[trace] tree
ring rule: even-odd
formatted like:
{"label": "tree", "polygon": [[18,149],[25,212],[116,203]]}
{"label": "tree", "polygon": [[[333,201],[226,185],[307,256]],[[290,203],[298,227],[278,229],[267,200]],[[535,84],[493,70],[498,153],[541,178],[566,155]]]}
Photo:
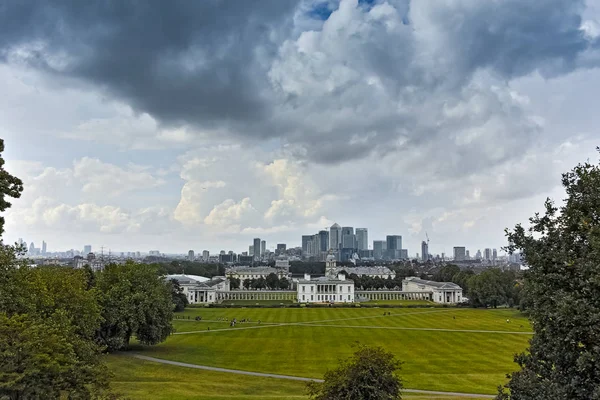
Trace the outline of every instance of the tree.
{"label": "tree", "polygon": [[470,269],[466,269],[468,270],[462,270],[453,276],[451,281],[454,283],[458,284],[463,290],[464,295],[468,295],[469,291],[468,280],[474,275],[474,271]]}
{"label": "tree", "polygon": [[508,304],[514,302],[514,298],[516,285],[516,277],[514,272],[510,271],[502,271],[497,268],[490,268],[478,275],[474,275],[468,279],[467,284],[469,288],[469,299],[472,305],[476,307],[491,307],[496,308],[501,305]]}
{"label": "tree", "polygon": [[243,287],[247,290],[249,290],[252,285],[251,279],[248,279],[248,278],[243,281]]}
{"label": "tree", "polygon": [[239,278],[231,278],[229,279],[230,283],[230,289],[239,289],[241,284],[241,282]]}
{"label": "tree", "polygon": [[452,282],[453,277],[460,272],[460,268],[456,265],[450,264],[442,267],[433,275],[432,280],[439,282]]}
{"label": "tree", "polygon": [[365,399],[382,400],[401,399],[402,381],[396,372],[400,370],[401,362],[391,353],[380,347],[372,347],[358,344],[356,352],[349,358],[341,361],[338,368],[325,372],[324,382],[309,382],[308,391],[311,398],[315,400],[361,400]]}
{"label": "tree", "polygon": [[275,273],[271,273],[267,275],[265,282],[266,286],[270,289],[274,289],[278,288],[279,284],[279,278]]}
{"label": "tree", "polygon": [[188,301],[187,296],[183,293],[183,289],[175,278],[171,280],[172,289],[171,293],[172,301],[174,305],[174,311],[179,312],[184,311],[185,307],[188,305]]}
{"label": "tree", "polygon": [[289,281],[287,278],[283,277],[279,280],[279,289],[284,290],[288,289],[290,285]]}
{"label": "tree", "polygon": [[[6,197],[19,198],[23,190],[23,184],[21,180],[7,172],[4,168],[5,161],[2,156],[4,149],[4,140],[0,138],[0,212],[4,211],[11,206],[11,203],[6,200]],[[0,216],[0,237],[4,232],[4,226],[5,220],[3,216]]]}
{"label": "tree", "polygon": [[148,345],[153,345],[164,341],[172,331],[173,307],[170,282],[166,281],[159,273],[157,268],[139,264],[130,261],[122,265],[111,264],[97,274],[97,288],[101,294],[100,303],[104,320],[97,332],[97,340],[111,351],[119,350],[127,348],[132,337],[135,336],[139,342]]}
{"label": "tree", "polygon": [[527,229],[520,225],[507,232],[510,252],[521,250],[529,269],[524,276],[529,315],[534,332],[527,351],[514,357],[521,370],[512,374],[506,387],[511,393],[500,392],[497,399],[541,399],[556,400],[560,399],[581,400],[600,399],[600,167],[585,163],[562,175],[562,182],[567,194],[566,202],[558,209],[549,198],[545,203],[544,215],[536,214],[530,219],[530,225]]}

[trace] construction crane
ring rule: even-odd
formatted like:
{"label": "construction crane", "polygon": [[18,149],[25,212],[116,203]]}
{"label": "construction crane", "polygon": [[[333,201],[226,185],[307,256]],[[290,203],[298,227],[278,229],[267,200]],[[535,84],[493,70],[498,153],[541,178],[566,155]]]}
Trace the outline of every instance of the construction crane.
{"label": "construction crane", "polygon": [[429,247],[429,240],[430,242],[428,235],[426,231],[427,244]]}

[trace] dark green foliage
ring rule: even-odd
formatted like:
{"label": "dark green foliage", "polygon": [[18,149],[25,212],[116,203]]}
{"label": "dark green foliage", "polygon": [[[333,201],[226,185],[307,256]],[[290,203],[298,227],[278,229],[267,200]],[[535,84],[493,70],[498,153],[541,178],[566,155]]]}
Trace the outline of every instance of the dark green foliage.
{"label": "dark green foliage", "polygon": [[60,393],[67,394],[73,398],[91,398],[107,391],[108,373],[101,361],[101,349],[94,341],[94,334],[101,320],[96,291],[89,288],[85,270],[55,267],[28,268],[26,261],[17,260],[13,247],[0,246],[0,398],[5,395],[9,398],[53,399],[58,398]]}
{"label": "dark green foliage", "polygon": [[104,320],[97,332],[97,340],[110,351],[121,350],[127,348],[131,339],[135,335],[138,341],[144,344],[153,345],[164,341],[172,331],[173,305],[171,291],[171,283],[164,280],[156,267],[135,263],[130,261],[122,265],[109,265],[102,271],[97,273],[96,282],[97,288],[100,293],[100,304]]}
{"label": "dark green foliage", "polygon": [[174,311],[179,312],[184,311],[185,307],[189,304],[186,296],[183,292],[183,290],[176,279],[171,279],[172,291],[171,290],[172,297],[172,301],[174,305]]}
{"label": "dark green foliage", "polygon": [[311,398],[315,400],[362,400],[366,399],[377,400],[384,400],[401,399],[402,381],[396,372],[400,370],[401,362],[395,359],[394,355],[380,347],[373,347],[362,345],[357,345],[357,350],[349,359],[341,361],[337,369],[326,372],[323,383],[313,382],[308,383],[308,391]]}
{"label": "dark green foliage", "polygon": [[433,275],[432,280],[439,282],[453,282],[453,277],[460,272],[460,268],[456,265],[450,264],[442,267]]}
{"label": "dark green foliage", "polygon": [[502,305],[513,305],[519,303],[519,285],[516,280],[516,274],[512,271],[502,271],[497,268],[490,268],[478,275],[474,275],[468,279],[467,284],[469,291],[469,300],[471,304],[476,307],[491,307],[495,308]]}
{"label": "dark green foliage", "polygon": [[158,269],[161,274],[182,274],[197,275],[211,278],[215,276],[225,276],[225,266],[218,264],[209,264],[195,261],[179,260],[174,261],[149,264]]}
{"label": "dark green foliage", "polygon": [[[23,190],[23,184],[21,180],[7,172],[4,168],[5,161],[2,157],[2,153],[4,150],[4,140],[0,138],[0,212],[4,211],[11,206],[11,203],[6,200],[6,197],[19,198]],[[5,221],[4,217],[0,216],[0,236],[3,234]]]}
{"label": "dark green foliage", "polygon": [[462,270],[454,275],[452,278],[451,282],[458,284],[463,290],[463,294],[466,296],[470,295],[469,294],[469,287],[468,282],[470,278],[474,275],[474,271],[470,269],[466,269],[468,270]]}
{"label": "dark green foliage", "polygon": [[240,289],[241,285],[241,282],[239,278],[229,278],[230,284],[230,289]]}
{"label": "dark green foliage", "polygon": [[521,250],[530,268],[525,276],[525,289],[527,300],[527,310],[534,329],[534,334],[527,352],[517,355],[515,359],[521,369],[510,376],[510,381],[506,386],[511,393],[500,393],[497,399],[527,400],[532,399],[563,400],[600,400],[600,167],[586,163],[564,174],[562,180],[567,196],[566,203],[559,209],[548,199],[545,204],[545,213],[530,218],[530,227],[526,229],[520,225],[507,234],[509,241],[508,251]]}

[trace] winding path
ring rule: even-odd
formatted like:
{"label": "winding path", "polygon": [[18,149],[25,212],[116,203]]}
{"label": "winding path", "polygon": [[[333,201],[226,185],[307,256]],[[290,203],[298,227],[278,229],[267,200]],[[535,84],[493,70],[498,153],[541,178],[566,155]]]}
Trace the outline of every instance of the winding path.
{"label": "winding path", "polygon": [[[322,380],[302,377],[265,373],[246,371],[233,369],[229,369],[207,366],[180,362],[162,359],[135,354],[130,354],[132,357],[143,360],[153,362],[171,365],[181,367],[198,369],[210,371],[236,374],[253,376],[270,378],[283,379],[308,382],[313,381],[322,382]],[[494,398],[495,396],[491,395],[464,393],[454,392],[432,391],[412,389],[403,389],[403,392],[409,393],[434,395],[451,396],[469,398]]]}

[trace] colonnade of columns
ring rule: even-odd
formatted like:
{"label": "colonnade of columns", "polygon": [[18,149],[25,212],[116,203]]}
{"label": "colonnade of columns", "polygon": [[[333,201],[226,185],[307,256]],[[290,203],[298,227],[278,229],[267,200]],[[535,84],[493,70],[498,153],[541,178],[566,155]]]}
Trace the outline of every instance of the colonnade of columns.
{"label": "colonnade of columns", "polygon": [[228,300],[295,300],[298,292],[289,290],[287,291],[272,291],[237,291],[221,292],[217,292],[217,301]]}
{"label": "colonnade of columns", "polygon": [[390,291],[356,291],[355,294],[359,298],[371,300],[432,300],[431,295],[432,297],[432,292],[412,292]]}

